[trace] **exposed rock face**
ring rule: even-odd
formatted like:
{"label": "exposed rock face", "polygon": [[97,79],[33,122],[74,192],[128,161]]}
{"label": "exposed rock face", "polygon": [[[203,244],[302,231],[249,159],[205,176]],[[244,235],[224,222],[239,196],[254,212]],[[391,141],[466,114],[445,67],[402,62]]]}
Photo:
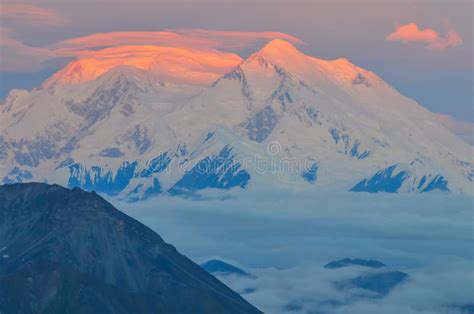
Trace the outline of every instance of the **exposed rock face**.
{"label": "exposed rock face", "polygon": [[77,189],[70,190],[56,185],[32,183],[0,186],[0,313],[260,313],[257,309],[248,303],[236,293],[181,254],[172,246],[164,242],[160,236],[142,224],[122,213],[96,194]]}

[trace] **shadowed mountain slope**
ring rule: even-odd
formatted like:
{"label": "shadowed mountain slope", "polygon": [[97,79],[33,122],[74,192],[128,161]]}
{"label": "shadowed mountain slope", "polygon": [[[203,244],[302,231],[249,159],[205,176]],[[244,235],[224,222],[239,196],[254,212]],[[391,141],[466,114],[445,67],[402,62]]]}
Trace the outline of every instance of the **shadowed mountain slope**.
{"label": "shadowed mountain slope", "polygon": [[70,190],[57,185],[32,183],[0,186],[0,313],[260,313],[257,309],[248,303],[236,293],[181,254],[172,246],[166,243],[153,231],[137,221],[120,212],[98,195],[77,188]]}

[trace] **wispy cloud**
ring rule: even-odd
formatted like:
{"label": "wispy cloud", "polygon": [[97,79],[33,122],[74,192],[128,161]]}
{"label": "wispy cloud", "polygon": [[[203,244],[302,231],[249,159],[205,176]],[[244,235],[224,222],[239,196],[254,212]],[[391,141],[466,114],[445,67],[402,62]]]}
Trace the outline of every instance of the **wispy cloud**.
{"label": "wispy cloud", "polygon": [[[150,46],[158,46],[184,48],[190,48],[200,50],[224,50],[230,52],[246,48],[253,48],[260,43],[274,39],[283,39],[296,44],[302,44],[303,40],[287,34],[275,32],[233,32],[197,29],[178,30],[174,31],[169,30],[156,32],[120,32],[98,33],[80,37],[71,38],[51,45],[47,47],[32,47],[14,38],[9,30],[4,28],[0,42],[3,62],[0,63],[0,71],[26,72],[38,70],[46,60],[64,57],[106,57],[105,54],[115,53],[120,50],[100,50],[106,48],[127,48],[130,57],[150,52]],[[127,51],[121,51],[122,57],[127,55]],[[142,50],[137,46],[145,46]]]}
{"label": "wispy cloud", "polygon": [[32,72],[40,69],[45,61],[56,58],[60,55],[49,49],[38,47],[34,47],[27,45],[16,39],[11,35],[8,29],[2,28],[0,26],[0,48],[2,61],[0,63],[0,71],[15,72]]}
{"label": "wispy cloud", "polygon": [[35,27],[39,26],[54,27],[63,26],[67,24],[68,22],[60,13],[54,10],[34,5],[28,4],[6,4],[2,6],[1,15],[3,20],[8,24],[13,23],[27,23]]}
{"label": "wispy cloud", "polygon": [[470,122],[465,122],[456,120],[451,116],[446,114],[436,113],[435,116],[436,120],[439,122],[453,133],[457,135],[464,140],[469,143],[474,145],[474,123]]}
{"label": "wispy cloud", "polygon": [[56,49],[63,50],[77,50],[92,49],[100,47],[110,47],[124,45],[159,45],[179,47],[185,47],[209,49],[242,49],[253,45],[261,41],[276,39],[283,39],[298,44],[303,44],[302,40],[293,36],[284,33],[274,32],[236,32],[196,29],[183,29],[181,30],[170,30],[155,32],[121,32],[99,33],[86,36],[73,38],[62,41],[52,46]]}
{"label": "wispy cloud", "polygon": [[17,36],[20,28],[33,29],[43,29],[47,31],[53,28],[63,27],[69,23],[60,13],[54,10],[31,4],[11,3],[2,3],[0,7],[0,17],[2,26],[0,28],[0,48],[1,54],[0,71],[19,72],[33,72],[42,68],[44,62],[59,57],[58,53],[46,47],[37,47],[31,46],[21,41]]}
{"label": "wispy cloud", "polygon": [[194,38],[200,38],[209,40],[215,43],[216,48],[233,49],[239,49],[246,48],[262,41],[266,41],[274,39],[280,39],[288,41],[294,44],[305,44],[302,40],[294,36],[279,32],[244,32],[222,31],[216,30],[194,29],[182,29],[180,30],[175,30],[176,33]]}
{"label": "wispy cloud", "polygon": [[398,25],[395,30],[385,38],[388,41],[397,41],[405,44],[416,43],[424,44],[427,49],[444,49],[461,45],[463,41],[462,37],[454,30],[450,29],[445,36],[440,35],[438,32],[430,28],[420,29],[416,22],[403,25]]}

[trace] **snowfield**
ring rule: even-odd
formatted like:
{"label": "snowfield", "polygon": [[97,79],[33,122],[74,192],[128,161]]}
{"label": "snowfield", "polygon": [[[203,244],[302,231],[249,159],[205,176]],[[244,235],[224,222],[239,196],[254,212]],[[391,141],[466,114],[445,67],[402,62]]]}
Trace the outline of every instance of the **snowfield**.
{"label": "snowfield", "polygon": [[[103,49],[90,56],[73,61],[46,81],[42,86],[31,91],[13,90],[0,105],[0,179],[4,183],[34,181],[45,181],[72,187],[77,186],[111,196],[134,201],[165,194],[199,197],[203,190],[214,189],[228,191],[236,189],[257,190],[271,187],[280,190],[320,190],[366,192],[413,193],[434,192],[472,194],[474,173],[473,162],[473,147],[451,133],[437,121],[435,115],[414,101],[400,94],[374,73],[356,66],[346,59],[322,60],[305,55],[284,40],[274,40],[243,61],[238,55],[215,51],[205,51],[149,46],[131,46]],[[276,154],[268,149],[274,142],[279,148]]]}

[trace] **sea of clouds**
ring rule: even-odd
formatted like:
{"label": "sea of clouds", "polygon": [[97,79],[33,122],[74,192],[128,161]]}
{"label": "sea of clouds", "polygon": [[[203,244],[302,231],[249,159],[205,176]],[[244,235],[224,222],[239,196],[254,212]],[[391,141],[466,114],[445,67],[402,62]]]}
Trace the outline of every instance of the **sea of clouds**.
{"label": "sea of clouds", "polygon": [[[182,253],[199,263],[215,258],[228,262],[251,273],[253,277],[225,276],[218,277],[229,286],[240,293],[250,302],[267,313],[471,313],[474,302],[474,259],[473,198],[464,196],[443,194],[407,195],[340,193],[253,193],[247,192],[222,200],[210,199],[198,201],[173,197],[162,197],[139,203],[114,203],[117,207],[153,229]],[[373,298],[368,292],[355,289],[341,290],[334,283],[367,271],[361,267],[351,267],[338,270],[324,269],[325,263],[347,257],[379,260],[396,270],[409,274],[409,279],[396,287],[384,298]]]}

